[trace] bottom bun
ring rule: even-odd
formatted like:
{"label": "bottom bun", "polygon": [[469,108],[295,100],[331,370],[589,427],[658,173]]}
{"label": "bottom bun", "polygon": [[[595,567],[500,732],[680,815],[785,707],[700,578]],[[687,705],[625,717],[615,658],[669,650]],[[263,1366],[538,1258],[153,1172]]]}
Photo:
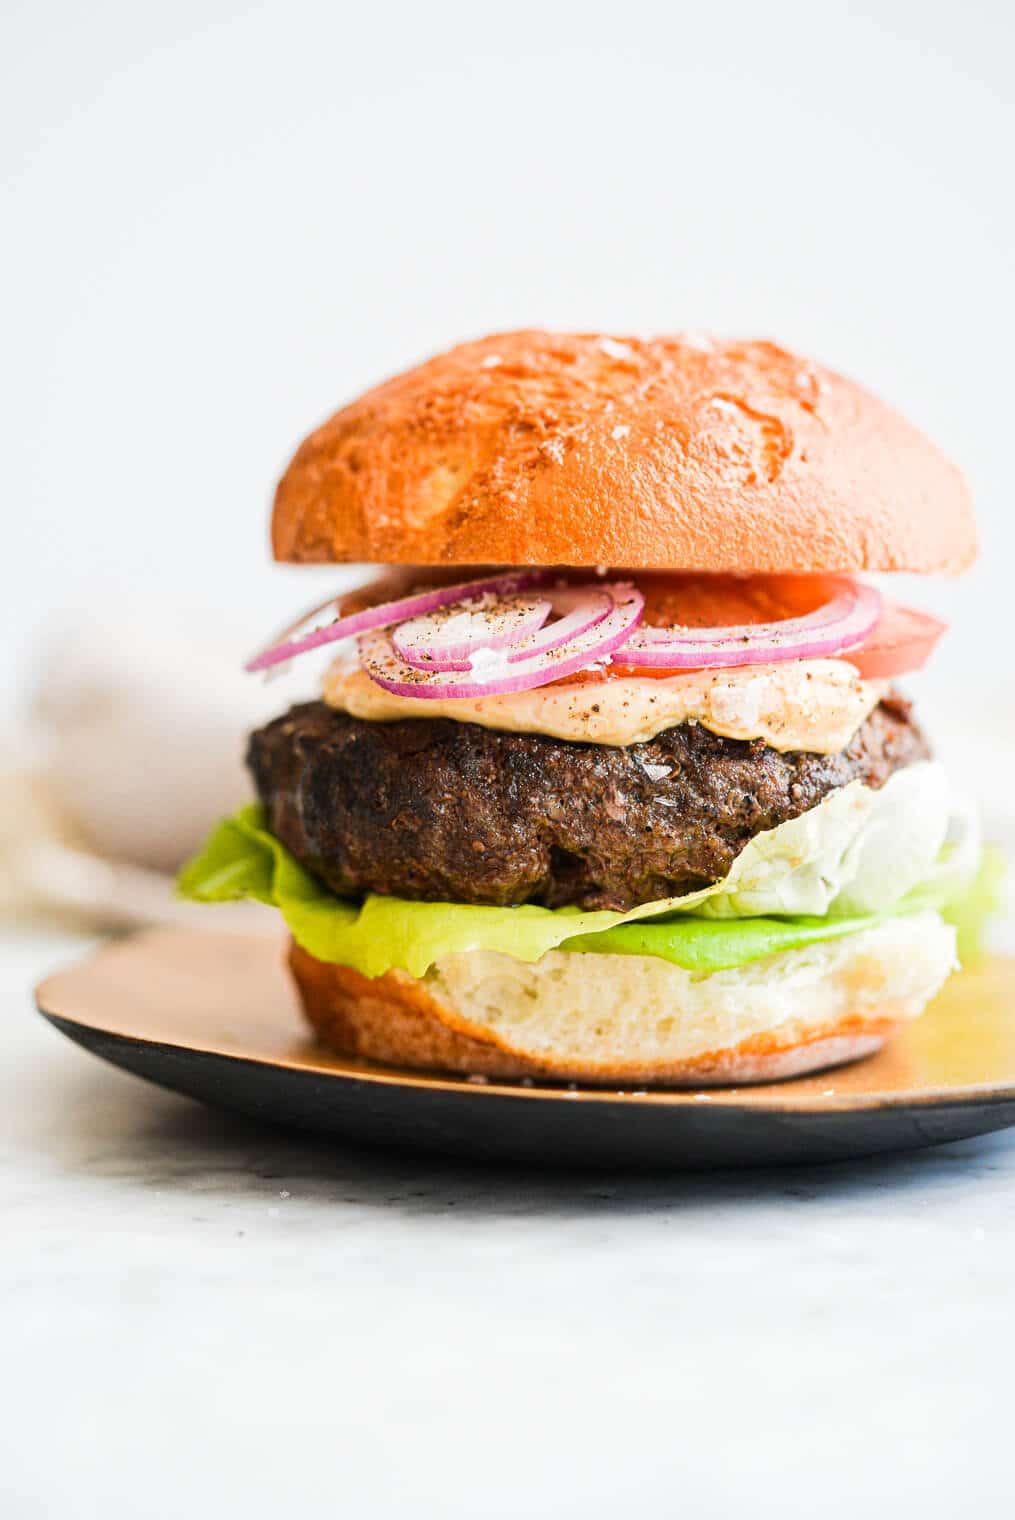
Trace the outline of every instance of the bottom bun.
{"label": "bottom bun", "polygon": [[793,1076],[872,1053],[900,1025],[918,1015],[955,966],[955,933],[935,912],[924,912],[835,940],[780,954],[735,970],[696,976],[655,957],[551,952],[533,965],[488,950],[449,956],[419,980],[395,970],[372,981],[346,967],[320,962],[294,943],[289,958],[307,1017],[324,1044],[344,1054],[412,1068],[491,1076],[691,1086],[760,1082]]}

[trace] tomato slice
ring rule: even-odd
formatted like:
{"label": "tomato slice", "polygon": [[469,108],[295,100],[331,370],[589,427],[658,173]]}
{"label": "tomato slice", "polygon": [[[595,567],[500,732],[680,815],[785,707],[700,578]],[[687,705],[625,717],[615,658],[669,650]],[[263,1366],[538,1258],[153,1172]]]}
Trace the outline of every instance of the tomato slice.
{"label": "tomato slice", "polygon": [[[835,580],[817,575],[754,576],[710,575],[644,573],[634,576],[646,599],[644,622],[655,627],[678,623],[690,627],[739,625],[792,618],[814,610],[835,594]],[[864,679],[885,679],[922,669],[947,626],[936,617],[886,601],[877,627],[861,646],[838,657],[852,664]],[[667,679],[693,671],[625,665],[620,653],[606,669],[578,673],[555,684],[599,683],[618,678]]]}
{"label": "tomato slice", "polygon": [[884,679],[922,669],[948,625],[928,614],[893,603],[885,603],[879,624],[859,648],[845,653],[840,657],[857,668],[864,679]]}
{"label": "tomato slice", "polygon": [[748,576],[662,572],[640,573],[631,578],[617,571],[618,579],[633,578],[645,598],[644,621],[647,625],[662,627],[679,624],[685,627],[734,626],[776,621],[807,614],[821,606],[837,593],[838,585],[834,578],[817,575],[764,575]]}

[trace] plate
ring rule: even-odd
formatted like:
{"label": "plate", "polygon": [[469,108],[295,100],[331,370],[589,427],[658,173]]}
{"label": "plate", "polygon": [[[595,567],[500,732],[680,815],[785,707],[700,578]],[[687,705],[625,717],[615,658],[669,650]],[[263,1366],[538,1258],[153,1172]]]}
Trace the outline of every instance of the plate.
{"label": "plate", "polygon": [[924,1015],[876,1055],[846,1067],[770,1085],[699,1091],[624,1091],[422,1074],[330,1054],[311,1042],[283,965],[284,943],[275,933],[251,935],[174,928],[147,931],[107,945],[79,964],[49,977],[37,989],[38,1008],[55,1027],[96,1055],[149,1080],[217,1107],[347,1140],[492,1160],[601,1167],[703,1167],[822,1161],[930,1145],[983,1134],[1015,1124],[1015,959],[998,957],[954,977]]}

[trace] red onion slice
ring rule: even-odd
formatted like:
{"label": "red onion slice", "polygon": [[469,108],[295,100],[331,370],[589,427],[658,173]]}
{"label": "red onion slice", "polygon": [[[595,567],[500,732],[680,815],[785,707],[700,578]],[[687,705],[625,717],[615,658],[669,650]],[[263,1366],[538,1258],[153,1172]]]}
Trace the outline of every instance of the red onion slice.
{"label": "red onion slice", "polygon": [[619,653],[619,661],[625,665],[675,669],[717,666],[724,667],[834,656],[857,646],[872,632],[881,615],[881,598],[876,589],[843,579],[841,592],[810,614],[773,623],[699,629],[676,626],[668,628],[640,628]]}
{"label": "red onion slice", "polygon": [[[392,643],[398,654],[409,664],[418,669],[432,671],[448,670],[467,671],[473,669],[474,658],[482,650],[506,649],[508,662],[513,663],[545,653],[569,643],[606,618],[614,606],[613,598],[597,584],[593,586],[562,586],[554,589],[538,605],[543,611],[538,623],[532,625],[537,631],[514,629],[514,639],[503,633],[483,639],[479,638],[468,648],[464,645],[446,649],[418,638],[410,640],[405,637],[406,625],[399,626],[392,632]],[[551,608],[559,616],[557,621],[545,625],[545,618]],[[491,615],[491,628],[496,627],[496,609]],[[453,608],[448,623],[457,616]],[[534,598],[525,600],[534,605]]]}
{"label": "red onion slice", "polygon": [[470,676],[452,672],[423,672],[400,658],[390,634],[378,628],[363,635],[358,642],[362,667],[374,682],[395,695],[425,699],[476,698],[524,691],[545,685],[600,662],[623,645],[640,622],[645,599],[633,585],[608,583],[596,587],[596,593],[605,594],[611,605],[606,614],[565,643],[514,661],[512,650],[477,649],[472,658]]}
{"label": "red onion slice", "polygon": [[339,605],[342,598],[330,598],[302,616],[243,666],[249,672],[266,670],[316,648],[376,629],[390,626],[431,612],[464,599],[483,595],[508,596],[551,582],[558,573],[548,569],[517,571],[473,581],[425,590],[342,617],[303,633],[307,623]]}
{"label": "red onion slice", "polygon": [[551,592],[550,599],[554,611],[560,614],[557,621],[547,625],[538,633],[515,646],[509,653],[509,661],[514,662],[548,652],[571,642],[599,624],[609,615],[615,604],[613,595],[598,584],[593,586],[564,587]]}
{"label": "red onion slice", "polygon": [[468,671],[473,654],[480,648],[497,650],[517,645],[543,626],[551,610],[551,600],[522,596],[497,598],[486,594],[413,619],[396,627],[392,634],[393,646],[402,659],[417,669],[433,671],[444,670]]}

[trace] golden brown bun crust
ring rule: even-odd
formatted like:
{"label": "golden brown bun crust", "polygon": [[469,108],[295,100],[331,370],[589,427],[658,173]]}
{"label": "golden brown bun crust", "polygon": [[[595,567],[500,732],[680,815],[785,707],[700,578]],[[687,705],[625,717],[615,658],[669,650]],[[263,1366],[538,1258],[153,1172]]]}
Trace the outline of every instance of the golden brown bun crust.
{"label": "golden brown bun crust", "polygon": [[630,1082],[690,1087],[776,1080],[835,1065],[872,1053],[905,1021],[886,1010],[884,1016],[850,1016],[828,1024],[755,1036],[733,1047],[666,1064],[598,1063],[570,1060],[535,1060],[468,1022],[428,994],[414,979],[395,970],[371,981],[349,967],[319,962],[293,941],[288,959],[307,1018],[321,1042],[339,1053],[410,1068],[504,1078],[530,1077],[611,1085]]}
{"label": "golden brown bun crust", "polygon": [[976,536],[969,493],[961,474],[911,424],[856,384],[767,342],[726,342],[677,336],[646,340],[522,331],[464,344],[384,383],[339,412],[304,441],[278,486],[272,528],[275,557],[283,561],[593,566],[728,571],[961,571],[976,555]]}

